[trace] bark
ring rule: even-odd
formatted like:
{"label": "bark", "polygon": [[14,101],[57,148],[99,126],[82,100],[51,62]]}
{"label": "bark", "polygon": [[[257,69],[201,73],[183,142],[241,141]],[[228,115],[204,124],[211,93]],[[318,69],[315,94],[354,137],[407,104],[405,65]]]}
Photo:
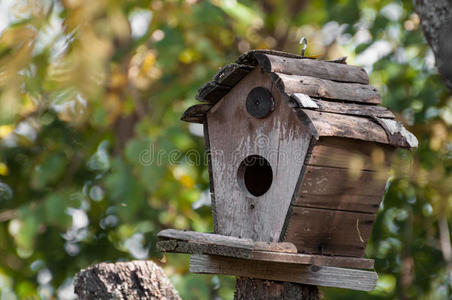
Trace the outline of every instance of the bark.
{"label": "bark", "polygon": [[234,300],[251,300],[255,299],[264,300],[319,300],[319,295],[317,287],[315,286],[286,282],[282,282],[245,278],[237,278],[235,295]]}
{"label": "bark", "polygon": [[452,91],[452,0],[413,0],[416,11],[420,18],[424,34],[434,53],[439,72],[441,75],[447,87]]}
{"label": "bark", "polygon": [[150,261],[131,261],[133,262],[115,263],[101,263],[90,267],[79,272],[76,276],[74,281],[75,291],[80,300],[108,300],[112,299],[119,300],[137,300],[146,299],[157,300],[161,299],[172,300],[180,300],[180,297],[161,268]]}

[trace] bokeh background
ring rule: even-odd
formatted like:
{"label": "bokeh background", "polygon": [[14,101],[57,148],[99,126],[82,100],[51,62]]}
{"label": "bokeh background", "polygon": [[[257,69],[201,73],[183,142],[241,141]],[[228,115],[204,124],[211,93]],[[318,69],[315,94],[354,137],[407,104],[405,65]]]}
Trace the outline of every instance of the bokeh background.
{"label": "bokeh background", "polygon": [[402,151],[398,154],[366,253],[375,260],[379,279],[377,289],[368,293],[326,288],[321,290],[326,299],[449,299],[452,294],[450,227],[452,202],[452,98],[437,74],[434,57],[424,38],[411,1],[369,0],[267,0],[263,1],[237,0],[85,0],[0,0],[0,299],[74,299],[72,279],[77,272],[93,263],[151,259],[161,264],[184,299],[232,299],[235,281],[232,277],[188,274],[188,257],[181,255],[162,256],[155,248],[157,231],[168,227],[212,232],[206,164],[192,153],[203,153],[202,128],[179,121],[184,110],[195,103],[196,90],[214,75],[219,67],[235,60],[240,53],[255,48],[268,48],[298,53],[298,39],[303,36],[310,42],[306,54],[324,59],[348,56],[348,63],[364,66],[370,74],[371,81],[382,93],[384,105],[394,111],[420,141],[419,149],[412,152]]}

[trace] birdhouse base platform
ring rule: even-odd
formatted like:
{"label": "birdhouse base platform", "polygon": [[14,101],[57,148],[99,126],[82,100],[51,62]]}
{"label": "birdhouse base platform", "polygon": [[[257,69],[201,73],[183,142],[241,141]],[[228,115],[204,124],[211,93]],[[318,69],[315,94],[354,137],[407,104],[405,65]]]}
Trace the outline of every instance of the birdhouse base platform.
{"label": "birdhouse base platform", "polygon": [[157,244],[157,249],[162,252],[167,252],[191,254],[190,269],[192,273],[232,275],[236,276],[299,283],[312,285],[370,291],[374,289],[378,278],[377,273],[373,271],[374,261],[371,259],[348,257],[316,255],[298,253],[297,248],[291,243],[279,243],[257,242],[247,239],[215,234],[170,229],[166,229],[157,234],[160,240]]}

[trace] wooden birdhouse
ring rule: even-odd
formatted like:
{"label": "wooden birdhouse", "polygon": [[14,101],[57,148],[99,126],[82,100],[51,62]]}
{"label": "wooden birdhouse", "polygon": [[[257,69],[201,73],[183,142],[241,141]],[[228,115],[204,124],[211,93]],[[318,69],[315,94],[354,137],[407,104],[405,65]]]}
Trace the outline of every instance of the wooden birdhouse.
{"label": "wooden birdhouse", "polygon": [[204,123],[206,144],[209,146],[212,202],[215,232],[219,234],[269,242],[287,241],[293,243],[301,253],[308,253],[362,257],[384,192],[392,155],[397,147],[409,148],[417,146],[417,140],[397,121],[389,110],[381,106],[381,96],[369,83],[368,75],[363,68],[347,65],[340,61],[319,61],[298,57],[285,53],[256,50],[242,55],[236,63],[225,66],[217,74],[214,81],[208,83],[199,90],[198,100],[208,103],[194,106],[188,109],[182,119],[191,122]]}
{"label": "wooden birdhouse", "polygon": [[294,244],[297,253],[318,256],[362,258],[384,192],[393,154],[396,149],[417,147],[416,137],[408,132],[389,110],[379,105],[382,101],[379,92],[369,84],[369,77],[363,68],[345,64],[345,60],[321,61],[286,53],[266,50],[254,50],[241,55],[236,62],[221,68],[213,80],[201,87],[196,98],[203,103],[190,107],[184,114],[181,120],[203,124],[209,161],[212,208],[215,234],[260,242]]}

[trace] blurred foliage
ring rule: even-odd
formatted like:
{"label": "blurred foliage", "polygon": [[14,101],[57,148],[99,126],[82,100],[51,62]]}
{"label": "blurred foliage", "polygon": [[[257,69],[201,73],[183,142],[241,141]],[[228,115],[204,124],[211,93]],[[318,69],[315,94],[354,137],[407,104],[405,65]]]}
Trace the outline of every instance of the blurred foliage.
{"label": "blurred foliage", "polygon": [[[452,218],[452,97],[445,89],[434,66],[433,56],[424,39],[410,1],[318,0],[286,1],[184,0],[127,0],[54,0],[1,0],[0,8],[0,299],[73,299],[71,279],[80,269],[97,262],[150,258],[157,261],[162,257],[155,249],[156,232],[167,227],[212,231],[210,209],[206,201],[208,178],[204,158],[195,154],[205,151],[199,128],[178,121],[184,109],[193,104],[197,88],[210,79],[219,67],[232,61],[242,52],[254,48],[268,48],[296,52],[298,39],[304,35],[309,41],[307,54],[325,58],[349,57],[349,63],[364,65],[371,75],[371,82],[382,91],[384,104],[392,109],[420,139],[420,148],[412,153],[401,151],[395,160],[393,172],[367,251],[368,256],[376,259],[376,268],[380,277],[377,289],[369,293],[330,289],[322,289],[326,299],[446,299],[452,296],[450,225]],[[168,255],[165,269],[184,299],[232,299],[234,280],[230,277],[188,274],[188,259],[183,255]]]}

